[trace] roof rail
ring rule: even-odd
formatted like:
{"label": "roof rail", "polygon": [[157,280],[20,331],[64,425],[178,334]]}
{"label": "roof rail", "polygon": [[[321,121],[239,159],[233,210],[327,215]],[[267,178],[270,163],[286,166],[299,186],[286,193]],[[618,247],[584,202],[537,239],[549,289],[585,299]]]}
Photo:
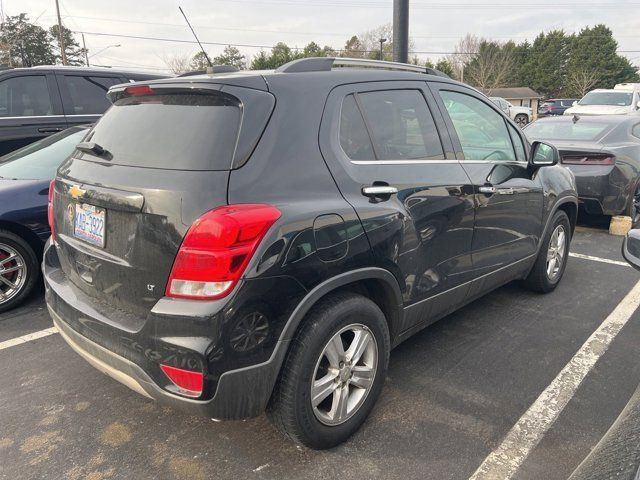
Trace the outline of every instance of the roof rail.
{"label": "roof rail", "polygon": [[310,57],[292,61],[283,65],[276,70],[276,72],[285,73],[317,72],[322,71],[330,71],[335,67],[354,67],[403,71],[436,75],[449,78],[446,74],[434,69],[417,65],[386,61],[356,58],[328,57]]}
{"label": "roof rail", "polygon": [[213,65],[215,66],[208,67],[204,70],[191,71],[178,75],[178,77],[185,77],[199,75],[208,74],[229,73],[234,72],[238,72],[239,70],[237,67],[229,65]]}

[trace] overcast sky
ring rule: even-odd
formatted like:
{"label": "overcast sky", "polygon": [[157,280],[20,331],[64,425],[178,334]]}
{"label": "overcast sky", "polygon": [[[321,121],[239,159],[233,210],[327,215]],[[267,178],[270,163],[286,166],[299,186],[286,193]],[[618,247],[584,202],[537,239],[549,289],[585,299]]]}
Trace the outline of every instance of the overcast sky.
{"label": "overcast sky", "polygon": [[[74,31],[93,32],[84,35],[91,56],[109,45],[120,44],[92,57],[91,63],[132,67],[166,68],[163,58],[169,55],[197,52],[194,44],[102,36],[95,33],[153,37],[189,41],[193,39],[178,10],[178,4],[185,10],[202,41],[223,44],[205,46],[212,57],[221,52],[224,44],[271,46],[281,40],[291,46],[302,47],[311,41],[341,49],[348,37],[392,21],[392,0],[62,0],[61,13],[64,25]],[[569,32],[575,32],[588,25],[605,22],[613,31],[622,52],[636,64],[640,63],[640,0],[521,0],[516,2],[501,0],[411,0],[410,32],[418,56],[423,59],[440,57],[442,52],[451,52],[461,37],[468,33],[498,40],[532,40],[539,32],[559,28]],[[4,15],[13,15],[24,12],[39,24],[48,27],[56,21],[54,0],[3,0]],[[240,50],[250,57],[260,48],[239,46]]]}

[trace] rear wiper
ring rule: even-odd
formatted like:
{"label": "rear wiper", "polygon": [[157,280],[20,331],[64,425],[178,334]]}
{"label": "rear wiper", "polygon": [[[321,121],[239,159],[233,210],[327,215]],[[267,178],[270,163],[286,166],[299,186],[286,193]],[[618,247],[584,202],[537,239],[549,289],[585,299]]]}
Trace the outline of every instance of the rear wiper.
{"label": "rear wiper", "polygon": [[100,157],[111,157],[110,153],[108,151],[98,144],[93,142],[82,142],[76,145],[76,149],[80,150],[81,152],[93,155]]}

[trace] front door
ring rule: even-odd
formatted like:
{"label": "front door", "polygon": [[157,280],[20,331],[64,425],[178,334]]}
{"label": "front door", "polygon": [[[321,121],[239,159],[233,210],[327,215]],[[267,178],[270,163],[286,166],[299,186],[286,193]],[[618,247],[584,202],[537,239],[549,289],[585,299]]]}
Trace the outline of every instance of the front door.
{"label": "front door", "polygon": [[485,98],[471,89],[441,83],[432,85],[435,96],[448,124],[452,130],[453,141],[459,158],[474,186],[476,210],[473,244],[473,264],[477,277],[486,274],[505,266],[535,255],[542,227],[543,203],[543,190],[540,181],[527,163],[527,145],[520,131]]}
{"label": "front door", "polygon": [[[405,305],[423,306],[411,309],[403,325],[404,329],[440,316],[443,310],[452,309],[464,299],[465,291],[454,289],[469,280],[472,274],[471,253],[474,209],[470,181],[453,151],[450,138],[441,116],[425,83],[402,81],[342,86],[334,89],[328,100],[321,129],[321,151],[342,193],[358,214],[369,240],[376,264],[394,273],[403,291]],[[455,291],[454,297],[436,294]],[[437,302],[424,302],[435,296],[439,297]]]}

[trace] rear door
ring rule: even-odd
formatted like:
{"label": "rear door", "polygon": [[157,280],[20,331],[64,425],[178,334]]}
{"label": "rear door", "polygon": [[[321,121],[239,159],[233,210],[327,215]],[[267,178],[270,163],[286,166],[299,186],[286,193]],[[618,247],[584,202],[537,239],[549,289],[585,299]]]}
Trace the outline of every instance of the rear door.
{"label": "rear door", "polygon": [[[473,205],[469,190],[469,180],[460,164],[454,157],[450,137],[430,93],[423,82],[387,82],[342,86],[334,89],[329,98],[321,129],[321,150],[342,193],[359,215],[370,242],[377,265],[393,272],[403,289],[405,304],[409,306],[403,327],[407,329],[427,318],[434,318],[459,304],[466,292],[455,289],[469,278],[471,267],[471,249],[473,218]],[[455,290],[455,296],[437,295]],[[381,195],[370,194],[375,188],[381,189]],[[438,297],[438,301],[426,301]]]}
{"label": "rear door", "polygon": [[452,133],[455,148],[462,165],[473,183],[476,209],[473,245],[473,263],[476,274],[480,276],[529,257],[535,254],[542,228],[543,192],[540,181],[528,166],[527,157],[528,146],[519,130],[492,106],[488,99],[470,89],[450,84],[435,83],[431,86]]}
{"label": "rear door", "polygon": [[[232,163],[240,152],[251,152],[251,143],[259,137],[273,107],[273,100],[269,93],[212,84],[202,88],[182,88],[176,84],[168,84],[164,90],[159,84],[152,90],[123,95],[87,135],[84,142],[94,142],[106,151],[99,156],[78,151],[59,168],[55,188],[55,223],[59,246],[58,251],[63,270],[72,283],[93,302],[93,307],[124,328],[135,329],[164,292],[173,261],[186,232],[193,222],[205,212],[227,203],[227,183]],[[252,124],[249,139],[240,132],[244,121]]]}
{"label": "rear door", "polygon": [[64,107],[64,111],[68,125],[81,125],[94,123],[112,104],[107,97],[107,93],[110,87],[124,82],[122,78],[118,76],[57,72],[56,76],[61,92]]}
{"label": "rear door", "polygon": [[0,156],[52,134],[64,130],[67,125],[63,114],[59,91],[53,74],[43,70],[32,70],[27,72],[23,71],[6,72],[0,79]]}

